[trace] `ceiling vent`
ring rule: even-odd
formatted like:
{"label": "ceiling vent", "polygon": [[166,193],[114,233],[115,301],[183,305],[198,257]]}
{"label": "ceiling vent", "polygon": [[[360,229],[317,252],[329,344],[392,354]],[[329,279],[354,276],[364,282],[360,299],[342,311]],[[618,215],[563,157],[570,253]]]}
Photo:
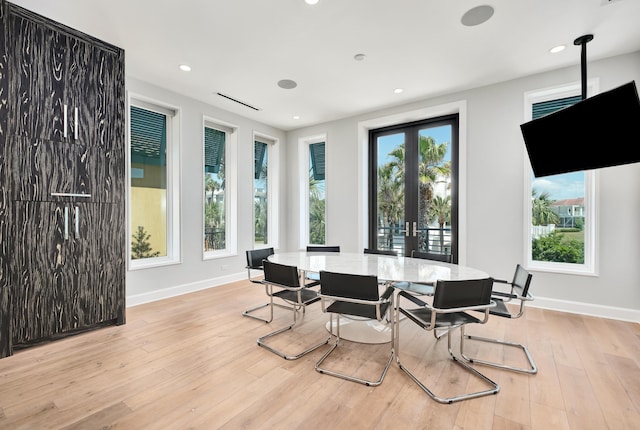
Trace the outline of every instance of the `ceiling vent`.
{"label": "ceiling vent", "polygon": [[217,95],[222,97],[239,104],[254,110],[256,111],[260,111],[262,109],[253,106],[247,103],[243,102],[224,94],[217,92]]}

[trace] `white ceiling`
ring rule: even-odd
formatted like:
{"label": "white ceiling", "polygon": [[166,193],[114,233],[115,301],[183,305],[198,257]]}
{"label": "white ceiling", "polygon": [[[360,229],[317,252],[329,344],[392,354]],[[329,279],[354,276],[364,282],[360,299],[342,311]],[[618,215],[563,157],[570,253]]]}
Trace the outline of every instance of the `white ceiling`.
{"label": "white ceiling", "polygon": [[[481,86],[566,66],[576,65],[576,82],[579,78],[580,47],[573,45],[574,38],[592,33],[595,39],[586,46],[589,61],[640,50],[640,0],[491,0],[486,3],[480,0],[321,0],[313,7],[299,0],[15,0],[17,4],[125,49],[127,75],[152,83],[221,108],[284,130],[289,130],[470,88]],[[466,10],[482,4],[492,5],[496,12],[488,22],[474,27],[464,27],[459,21]],[[286,90],[276,86],[280,79],[291,79],[299,83],[295,89]],[[256,111],[218,96],[219,92],[261,109]],[[560,54],[549,54],[549,48],[563,43],[568,47]],[[192,72],[183,72],[177,67],[183,63],[190,65]],[[354,61],[355,54],[366,54],[364,61]],[[394,88],[403,88],[405,92],[394,94]]]}

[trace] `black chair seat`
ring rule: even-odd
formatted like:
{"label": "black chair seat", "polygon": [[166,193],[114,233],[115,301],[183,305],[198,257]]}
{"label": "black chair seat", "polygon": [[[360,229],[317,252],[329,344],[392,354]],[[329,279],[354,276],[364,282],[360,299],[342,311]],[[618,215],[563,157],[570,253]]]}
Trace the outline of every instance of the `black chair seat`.
{"label": "black chair seat", "polygon": [[[357,316],[372,319],[377,319],[376,308],[367,304],[363,304],[339,301],[337,301],[326,307],[326,312],[333,313]],[[380,314],[384,315],[389,307],[389,303],[384,303],[380,305]]]}
{"label": "black chair seat", "polygon": [[[437,313],[436,317],[435,328],[447,328],[459,326],[465,324],[476,323],[480,323],[481,320],[471,315],[464,312],[454,312],[450,313]],[[423,328],[429,328],[432,315],[432,311],[425,309],[399,309],[403,314],[412,320]]]}
{"label": "black chair seat", "polygon": [[496,307],[490,310],[490,314],[493,315],[499,316],[501,317],[512,318],[512,314],[509,311],[504,301],[501,299],[494,297],[493,299],[496,304]]}
{"label": "black chair seat", "polygon": [[[320,297],[316,291],[312,290],[302,289],[300,290],[301,298],[300,304],[308,305],[320,300]],[[274,293],[273,292],[273,296],[289,302],[298,303],[298,292],[294,291],[286,290],[281,290]]]}

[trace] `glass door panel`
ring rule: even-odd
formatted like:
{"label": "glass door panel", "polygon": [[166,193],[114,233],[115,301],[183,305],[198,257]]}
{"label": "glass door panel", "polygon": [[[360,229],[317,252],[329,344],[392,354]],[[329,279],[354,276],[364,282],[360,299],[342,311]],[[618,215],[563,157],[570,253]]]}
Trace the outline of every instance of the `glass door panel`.
{"label": "glass door panel", "polygon": [[380,250],[395,250],[401,255],[410,256],[413,250],[425,252],[453,255],[453,261],[457,261],[457,236],[456,232],[457,220],[456,182],[457,176],[457,115],[370,131],[370,151],[371,155],[370,176],[370,222],[369,243]]}

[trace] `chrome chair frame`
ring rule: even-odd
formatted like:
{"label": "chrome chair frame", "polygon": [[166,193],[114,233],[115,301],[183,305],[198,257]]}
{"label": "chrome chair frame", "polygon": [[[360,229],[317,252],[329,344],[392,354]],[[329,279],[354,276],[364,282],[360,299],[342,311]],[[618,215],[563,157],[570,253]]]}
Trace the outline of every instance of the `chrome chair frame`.
{"label": "chrome chair frame", "polygon": [[[465,325],[473,323],[485,324],[488,320],[490,309],[496,306],[495,302],[491,299],[491,288],[493,281],[490,277],[486,279],[459,281],[438,281],[436,285],[432,305],[405,291],[399,292],[396,304],[396,319],[402,314],[423,329],[428,331],[442,328],[446,329],[448,352],[452,360],[462,368],[490,385],[489,389],[448,397],[443,397],[436,394],[429,388],[402,363],[400,353],[400,327],[399,320],[396,324],[397,331],[395,352],[397,364],[414,382],[434,400],[440,403],[449,404],[460,401],[498,393],[500,389],[499,385],[480,372],[457,357],[453,352],[451,334],[454,329],[460,328],[461,343],[465,335]],[[405,298],[419,307],[414,309],[406,309],[400,306],[401,298]],[[484,313],[484,318],[480,319],[466,312],[477,311]]]}
{"label": "chrome chair frame", "polygon": [[[271,332],[257,339],[257,344],[271,352],[287,360],[296,360],[328,343],[330,339],[330,335],[326,340],[313,345],[301,352],[293,354],[289,354],[279,350],[265,343],[266,340],[292,329],[297,325],[297,314],[300,309],[304,314],[306,306],[321,300],[318,292],[308,287],[318,285],[315,282],[306,284],[300,284],[300,275],[297,267],[278,264],[265,260],[263,262],[265,277],[261,282],[265,285],[271,302],[271,307],[273,310],[273,299],[276,297],[281,299],[288,303],[293,311],[293,321],[289,325]],[[279,291],[274,291],[275,287]]]}
{"label": "chrome chair frame", "polygon": [[[493,290],[492,297],[498,306],[490,311],[490,315],[495,316],[513,319],[519,318],[524,314],[525,308],[525,303],[535,299],[529,294],[529,289],[532,278],[532,274],[527,271],[519,264],[517,264],[512,282],[495,278],[493,282],[510,285],[510,292],[508,293]],[[466,356],[463,352],[464,346],[464,341],[461,345],[461,355],[463,359],[470,363],[484,365],[526,374],[536,374],[538,370],[529,350],[525,344],[503,340],[466,334],[464,339],[486,342],[521,349],[525,356],[529,365],[529,368],[510,366],[502,363],[492,362]],[[518,311],[514,314],[511,313],[505,304],[513,301],[519,301]]]}
{"label": "chrome chair frame", "polygon": [[[427,252],[423,252],[412,250],[411,254],[411,258],[415,258],[448,263],[452,263],[452,254],[443,254]],[[402,288],[403,290],[412,291],[417,295],[424,295],[431,296],[434,292],[434,285],[415,283],[406,283]],[[439,333],[438,334],[437,330],[433,330],[433,334],[436,339],[442,338],[446,333],[446,329]]]}
{"label": "chrome chair frame", "polygon": [[[337,324],[335,340],[331,348],[315,363],[315,368],[318,372],[368,386],[377,386],[381,384],[393,360],[394,352],[394,318],[390,318],[391,330],[390,342],[391,346],[389,356],[378,379],[374,380],[365,379],[327,369],[321,366],[330,355],[339,345],[342,339],[340,335],[340,317],[344,315],[360,317],[382,321],[387,313],[393,311],[393,297],[394,289],[389,285],[381,296],[379,292],[379,284],[376,276],[346,274],[321,271],[320,276],[321,299],[322,311],[329,314],[330,333],[333,333],[333,314],[337,314]],[[352,286],[351,291],[345,292],[344,285]],[[332,302],[327,307],[326,302]]]}
{"label": "chrome chair frame", "polygon": [[[252,270],[258,270],[263,271],[263,266],[262,261],[275,253],[273,248],[260,248],[262,249],[248,250],[246,252],[247,265],[246,265],[248,280],[253,283],[263,285],[262,280],[257,280],[252,278],[251,273]],[[272,322],[274,314],[273,307],[276,306],[284,309],[291,310],[292,307],[273,302],[271,299],[270,302],[250,308],[244,311],[242,315],[268,323]],[[268,307],[270,308],[270,316],[268,319],[252,314],[256,311]],[[265,293],[269,296],[268,288],[265,285]]]}

